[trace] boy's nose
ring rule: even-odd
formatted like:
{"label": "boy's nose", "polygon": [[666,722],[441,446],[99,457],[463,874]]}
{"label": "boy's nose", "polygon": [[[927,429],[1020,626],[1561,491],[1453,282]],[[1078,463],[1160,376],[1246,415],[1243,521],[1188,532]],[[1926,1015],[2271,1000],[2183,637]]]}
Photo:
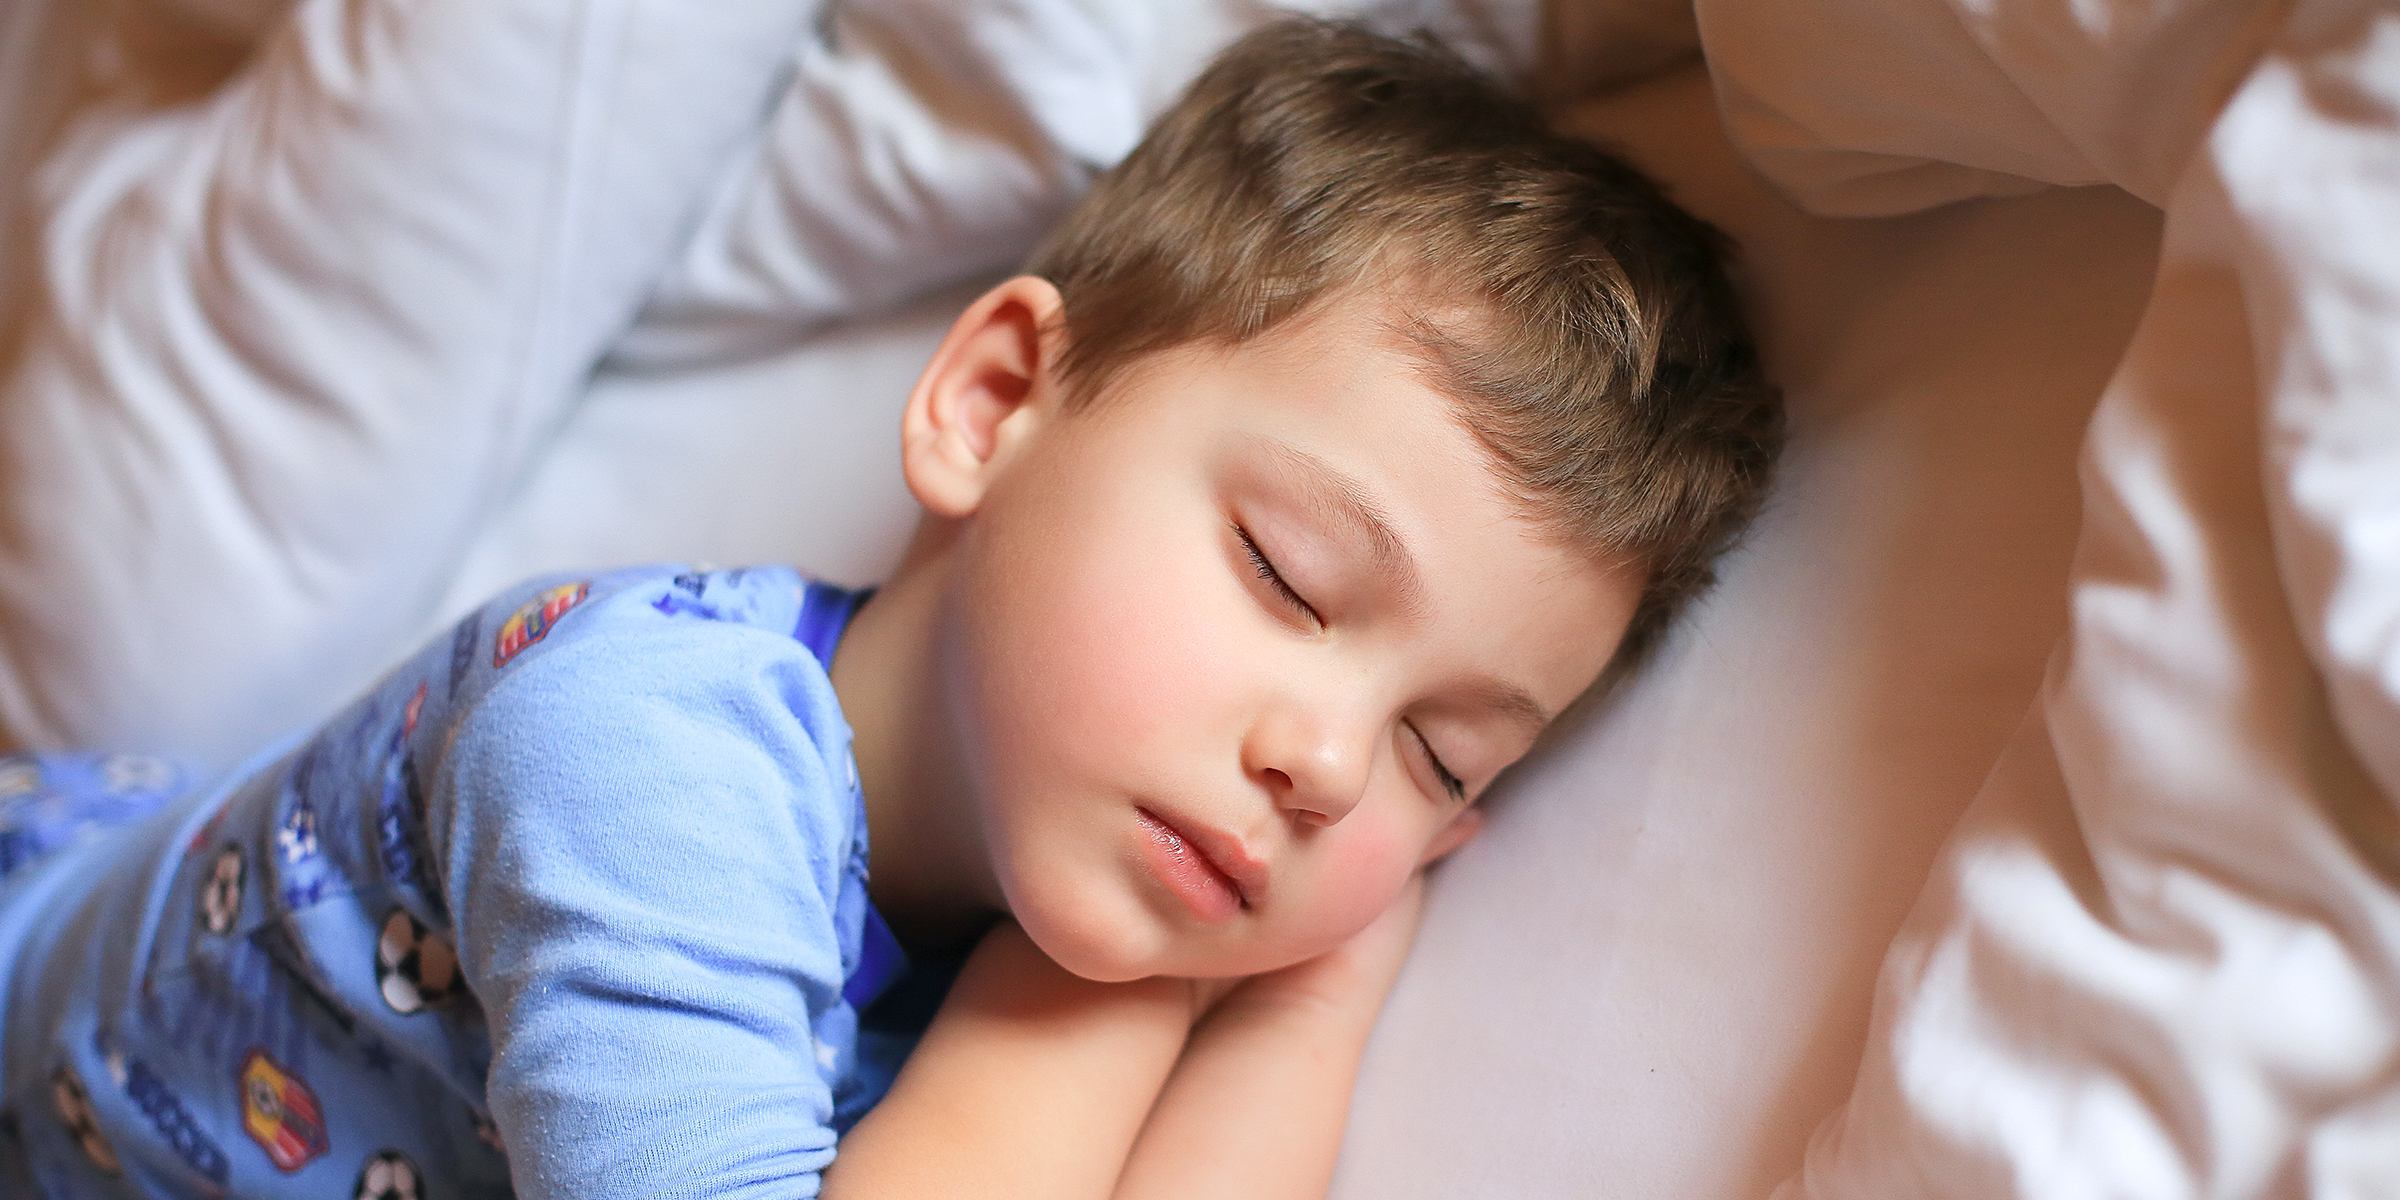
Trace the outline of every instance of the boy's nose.
{"label": "boy's nose", "polygon": [[1302,823],[1317,826],[1334,825],[1355,808],[1363,794],[1372,757],[1371,736],[1342,728],[1340,723],[1293,714],[1266,723],[1254,732],[1249,754],[1251,774],[1267,789],[1279,809]]}

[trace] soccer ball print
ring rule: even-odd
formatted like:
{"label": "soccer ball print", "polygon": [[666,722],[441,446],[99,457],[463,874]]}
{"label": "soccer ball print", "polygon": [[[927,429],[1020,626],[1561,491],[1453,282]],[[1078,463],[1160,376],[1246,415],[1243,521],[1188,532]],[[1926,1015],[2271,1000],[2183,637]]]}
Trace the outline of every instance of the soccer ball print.
{"label": "soccer ball print", "polygon": [[354,1188],[354,1200],[420,1200],[421,1192],[419,1175],[416,1166],[407,1156],[396,1150],[386,1149],[371,1156],[362,1167]]}
{"label": "soccer ball print", "polygon": [[386,1003],[397,1013],[409,1014],[453,999],[464,991],[453,944],[447,937],[431,932],[404,908],[395,908],[386,916],[377,945],[376,971],[379,990]]}
{"label": "soccer ball print", "polygon": [[111,1145],[99,1129],[85,1089],[75,1074],[62,1066],[51,1076],[51,1091],[54,1109],[69,1136],[78,1146],[96,1169],[109,1177],[122,1174],[122,1167]]}
{"label": "soccer ball print", "polygon": [[224,934],[232,927],[238,914],[245,871],[245,859],[240,847],[229,845],[222,850],[212,864],[210,872],[202,884],[199,915],[203,928],[211,934]]}

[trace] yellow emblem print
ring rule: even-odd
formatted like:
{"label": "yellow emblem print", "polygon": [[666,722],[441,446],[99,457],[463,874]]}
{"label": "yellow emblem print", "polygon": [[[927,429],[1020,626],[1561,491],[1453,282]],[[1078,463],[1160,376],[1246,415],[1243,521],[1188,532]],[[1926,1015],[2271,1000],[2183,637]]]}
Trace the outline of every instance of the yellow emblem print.
{"label": "yellow emblem print", "polygon": [[263,1050],[252,1050],[243,1062],[238,1078],[242,1101],[244,1131],[263,1148],[278,1170],[290,1174],[327,1151],[328,1141],[320,1107],[312,1089],[297,1076],[284,1069]]}
{"label": "yellow emblem print", "polygon": [[542,639],[558,619],[588,596],[591,585],[586,581],[551,588],[540,594],[510,616],[496,635],[492,661],[495,668],[502,667],[527,647]]}

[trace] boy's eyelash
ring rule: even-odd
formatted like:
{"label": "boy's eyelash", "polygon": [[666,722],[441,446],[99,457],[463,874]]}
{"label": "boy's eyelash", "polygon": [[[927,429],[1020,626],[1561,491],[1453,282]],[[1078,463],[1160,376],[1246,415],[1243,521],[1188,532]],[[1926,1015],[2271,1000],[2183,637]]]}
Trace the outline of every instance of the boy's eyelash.
{"label": "boy's eyelash", "polygon": [[1423,734],[1412,724],[1408,729],[1423,751],[1440,784],[1453,800],[1463,801],[1467,796],[1464,782],[1448,770]]}
{"label": "boy's eyelash", "polygon": [[1237,523],[1232,526],[1260,578],[1268,583],[1282,599],[1304,613],[1313,621],[1322,622],[1315,609],[1291,587],[1265,555],[1248,530]]}

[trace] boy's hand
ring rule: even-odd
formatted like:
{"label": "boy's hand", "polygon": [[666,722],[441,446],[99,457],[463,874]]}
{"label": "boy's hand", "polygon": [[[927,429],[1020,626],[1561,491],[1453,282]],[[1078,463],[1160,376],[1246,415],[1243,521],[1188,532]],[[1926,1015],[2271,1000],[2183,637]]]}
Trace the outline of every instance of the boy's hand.
{"label": "boy's hand", "polygon": [[1413,878],[1387,911],[1345,943],[1316,958],[1254,977],[1210,980],[1157,978],[1105,985],[1078,978],[1051,961],[1012,921],[997,924],[970,956],[940,1013],[889,1095],[846,1137],[825,1182],[826,1197],[1103,1197],[1191,1200],[1321,1197],[1329,1179],[1357,1061],[1374,1018],[1408,951],[1422,908],[1422,885]]}
{"label": "boy's hand", "polygon": [[1414,878],[1385,912],[1347,942],[1315,958],[1242,980],[1191,981],[1196,999],[1221,992],[1196,1026],[1117,1183],[1117,1200],[1303,1200],[1322,1197],[1329,1182],[1360,1056],[1375,1018],[1413,940],[1422,907],[1422,882]]}
{"label": "boy's hand", "polygon": [[1051,1200],[1107,1197],[1164,1081],[1184,1049],[1192,1023],[1189,981],[1158,978],[1102,984],[1079,978],[1056,964],[1013,922],[1004,920],[987,933],[967,960],[931,1026],[887,1095],[846,1137],[824,1181],[828,1199],[899,1197]]}
{"label": "boy's hand", "polygon": [[1415,875],[1384,912],[1346,942],[1321,955],[1281,969],[1243,978],[1192,980],[1197,1014],[1232,1009],[1252,1011],[1262,1007],[1314,1007],[1364,1004],[1377,1007],[1394,982],[1414,940],[1423,909],[1423,878]]}

